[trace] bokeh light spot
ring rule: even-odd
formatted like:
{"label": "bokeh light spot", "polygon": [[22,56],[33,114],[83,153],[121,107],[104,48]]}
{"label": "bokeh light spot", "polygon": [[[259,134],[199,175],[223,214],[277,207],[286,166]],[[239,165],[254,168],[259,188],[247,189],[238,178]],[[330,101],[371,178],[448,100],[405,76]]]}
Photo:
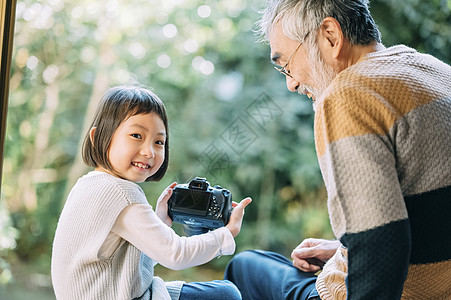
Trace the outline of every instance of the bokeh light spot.
{"label": "bokeh light spot", "polygon": [[171,38],[176,36],[177,34],[177,27],[173,24],[168,24],[164,26],[162,31],[163,31],[164,36],[168,37],[166,38]]}
{"label": "bokeh light spot", "polygon": [[157,63],[159,67],[163,68],[167,68],[169,67],[171,63],[171,59],[168,55],[164,54],[161,54],[157,59]]}
{"label": "bokeh light spot", "polygon": [[203,5],[199,7],[198,6],[197,14],[202,18],[208,18],[211,14],[211,8],[207,5]]}

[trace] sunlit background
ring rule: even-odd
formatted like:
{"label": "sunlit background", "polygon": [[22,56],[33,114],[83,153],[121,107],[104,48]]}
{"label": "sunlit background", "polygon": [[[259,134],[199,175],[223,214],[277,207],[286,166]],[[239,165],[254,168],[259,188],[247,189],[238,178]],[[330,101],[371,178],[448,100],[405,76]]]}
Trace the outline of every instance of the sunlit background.
{"label": "sunlit background", "polygon": [[[119,84],[142,84],[152,89],[166,104],[170,122],[170,165],[167,175],[161,182],[141,184],[152,206],[163,189],[173,181],[186,182],[196,176],[206,177],[212,185],[219,184],[231,190],[235,201],[249,195],[255,200],[247,210],[242,231],[237,238],[237,252],[247,249],[258,248],[277,251],[287,256],[306,236],[332,238],[325,204],[326,196],[314,150],[312,105],[307,98],[287,92],[284,80],[269,64],[269,47],[259,42],[252,30],[265,1],[259,0],[196,1],[190,0],[124,0],[110,1],[26,0],[17,2],[15,31],[0,208],[0,299],[54,299],[50,277],[50,256],[54,230],[68,191],[79,177],[89,171],[80,159],[80,144],[100,97],[107,88]],[[418,1],[414,0],[373,0],[371,9],[387,46],[402,43],[434,55],[450,64],[451,58],[451,0]],[[180,271],[170,271],[158,266],[155,272],[166,280],[176,279],[190,281],[221,279],[224,268],[230,257],[223,257],[203,266]]]}

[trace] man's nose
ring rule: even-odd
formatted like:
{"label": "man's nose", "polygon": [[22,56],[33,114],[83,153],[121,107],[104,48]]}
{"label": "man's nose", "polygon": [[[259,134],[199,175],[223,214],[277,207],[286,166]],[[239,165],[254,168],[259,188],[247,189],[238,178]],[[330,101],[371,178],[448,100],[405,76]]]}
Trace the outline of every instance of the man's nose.
{"label": "man's nose", "polygon": [[292,92],[296,92],[299,86],[300,85],[298,81],[292,77],[288,76],[286,76],[286,83],[288,90]]}

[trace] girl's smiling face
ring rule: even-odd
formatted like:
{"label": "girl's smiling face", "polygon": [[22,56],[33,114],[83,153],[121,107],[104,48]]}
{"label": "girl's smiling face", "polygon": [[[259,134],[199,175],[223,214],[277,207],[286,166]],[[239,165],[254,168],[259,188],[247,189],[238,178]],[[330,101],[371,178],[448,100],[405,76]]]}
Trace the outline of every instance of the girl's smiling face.
{"label": "girl's smiling face", "polygon": [[[140,114],[131,116],[120,124],[114,133],[108,152],[108,159],[114,171],[105,169],[99,166],[95,170],[103,171],[118,177],[138,183],[143,182],[158,171],[163,163],[165,158],[166,131],[164,123],[158,115],[154,113],[148,114]],[[93,128],[91,134],[93,136],[96,128]]]}

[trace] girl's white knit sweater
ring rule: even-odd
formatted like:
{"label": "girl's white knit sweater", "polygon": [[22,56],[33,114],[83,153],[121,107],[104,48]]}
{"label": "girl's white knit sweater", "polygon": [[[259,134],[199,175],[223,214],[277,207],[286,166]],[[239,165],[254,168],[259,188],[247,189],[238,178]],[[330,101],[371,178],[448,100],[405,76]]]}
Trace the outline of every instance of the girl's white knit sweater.
{"label": "girl's white knit sweater", "polygon": [[221,228],[206,234],[192,237],[180,237],[159,219],[148,203],[145,194],[137,184],[102,172],[91,172],[78,180],[69,195],[59,219],[54,241],[52,255],[52,281],[57,299],[178,299],[183,281],[166,282],[155,276],[153,268],[156,262],[173,269],[181,269],[205,263],[221,254],[233,254],[235,247],[233,236],[227,228]]}

